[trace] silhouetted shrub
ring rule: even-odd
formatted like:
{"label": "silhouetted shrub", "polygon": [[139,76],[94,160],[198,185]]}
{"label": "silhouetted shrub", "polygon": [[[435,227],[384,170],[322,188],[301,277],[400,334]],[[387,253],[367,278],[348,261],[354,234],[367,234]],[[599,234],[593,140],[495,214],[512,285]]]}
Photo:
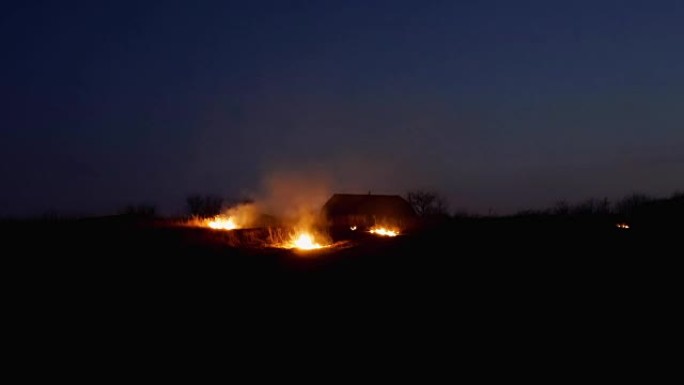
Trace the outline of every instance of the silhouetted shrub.
{"label": "silhouetted shrub", "polygon": [[555,215],[564,216],[568,215],[570,212],[570,206],[568,202],[564,200],[560,200],[555,203],[553,207],[549,210],[551,214]]}
{"label": "silhouetted shrub", "polygon": [[610,214],[610,206],[609,202],[607,198],[601,199],[595,199],[591,198],[593,199],[588,199],[574,206],[570,209],[570,213],[575,216],[591,216],[606,215]]}
{"label": "silhouetted shrub", "polygon": [[204,195],[194,194],[187,197],[186,202],[188,211],[191,216],[202,217],[212,217],[220,214],[223,206],[223,198],[215,195]]}
{"label": "silhouetted shrub", "polygon": [[142,204],[132,204],[125,207],[121,212],[122,215],[139,218],[152,218],[156,216],[157,212],[155,205],[149,204],[144,203]]}
{"label": "silhouetted shrub", "polygon": [[655,199],[644,194],[635,193],[625,197],[616,204],[615,208],[615,212],[619,215],[624,218],[629,218],[633,216],[635,212],[641,207],[645,205],[654,200]]}

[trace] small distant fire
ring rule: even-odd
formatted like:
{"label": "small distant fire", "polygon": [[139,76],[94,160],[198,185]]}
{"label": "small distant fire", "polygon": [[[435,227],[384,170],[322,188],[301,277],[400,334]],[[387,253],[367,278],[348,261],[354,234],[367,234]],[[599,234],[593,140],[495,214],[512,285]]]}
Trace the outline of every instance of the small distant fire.
{"label": "small distant fire", "polygon": [[216,230],[231,230],[249,228],[254,226],[258,214],[258,210],[254,204],[241,204],[230,208],[219,214],[208,218],[200,218],[196,217],[188,221],[188,225],[200,227],[207,227]]}
{"label": "small distant fire", "polygon": [[357,228],[357,226],[350,226],[350,230],[355,231]]}
{"label": "small distant fire", "polygon": [[628,229],[630,228],[629,224],[625,223],[620,223],[616,224],[616,227],[622,229]]}
{"label": "small distant fire", "polygon": [[388,228],[384,227],[374,227],[369,230],[370,233],[378,235],[383,236],[393,237],[398,235],[399,234],[398,230]]}

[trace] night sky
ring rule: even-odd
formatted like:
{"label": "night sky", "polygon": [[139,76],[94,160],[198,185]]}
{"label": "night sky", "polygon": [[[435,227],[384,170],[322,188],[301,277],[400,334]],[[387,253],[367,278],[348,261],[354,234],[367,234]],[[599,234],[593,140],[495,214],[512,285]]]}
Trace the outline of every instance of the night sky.
{"label": "night sky", "polygon": [[394,194],[420,189],[440,193],[454,211],[503,214],[595,198],[617,200],[635,192],[664,198],[684,188],[684,2],[678,0],[566,1],[371,1],[134,1],[19,1],[4,5],[0,17],[0,103],[0,217],[55,213],[96,215],[113,213],[130,204],[153,203],[161,214],[174,215],[183,211],[189,194],[215,194],[231,199],[266,196],[291,202],[295,194],[325,199],[332,192]]}

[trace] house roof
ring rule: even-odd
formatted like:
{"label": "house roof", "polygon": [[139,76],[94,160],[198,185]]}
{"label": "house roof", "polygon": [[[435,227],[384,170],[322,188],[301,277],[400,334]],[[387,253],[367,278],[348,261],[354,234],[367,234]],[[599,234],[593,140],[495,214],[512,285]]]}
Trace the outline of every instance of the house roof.
{"label": "house roof", "polygon": [[398,195],[382,195],[360,194],[335,194],[323,205],[323,212],[329,217],[333,217],[351,215],[370,215],[382,217],[414,217],[416,214],[411,205],[405,199]]}

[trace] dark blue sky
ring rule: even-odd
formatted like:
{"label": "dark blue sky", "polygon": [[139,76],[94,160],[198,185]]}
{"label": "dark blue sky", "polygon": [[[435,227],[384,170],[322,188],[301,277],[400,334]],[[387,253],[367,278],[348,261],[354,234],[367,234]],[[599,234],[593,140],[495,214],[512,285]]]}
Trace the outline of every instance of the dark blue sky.
{"label": "dark blue sky", "polygon": [[45,212],[107,214],[133,203],[153,203],[164,214],[182,213],[188,194],[209,193],[234,198],[297,191],[404,193],[415,188],[435,191],[445,197],[452,209],[480,213],[511,213],[523,209],[548,207],[562,199],[570,202],[607,197],[613,201],[635,192],[667,197],[684,186],[684,1],[404,1],[22,1],[5,6],[0,16],[0,41],[2,45],[0,137],[0,215],[38,215]]}

